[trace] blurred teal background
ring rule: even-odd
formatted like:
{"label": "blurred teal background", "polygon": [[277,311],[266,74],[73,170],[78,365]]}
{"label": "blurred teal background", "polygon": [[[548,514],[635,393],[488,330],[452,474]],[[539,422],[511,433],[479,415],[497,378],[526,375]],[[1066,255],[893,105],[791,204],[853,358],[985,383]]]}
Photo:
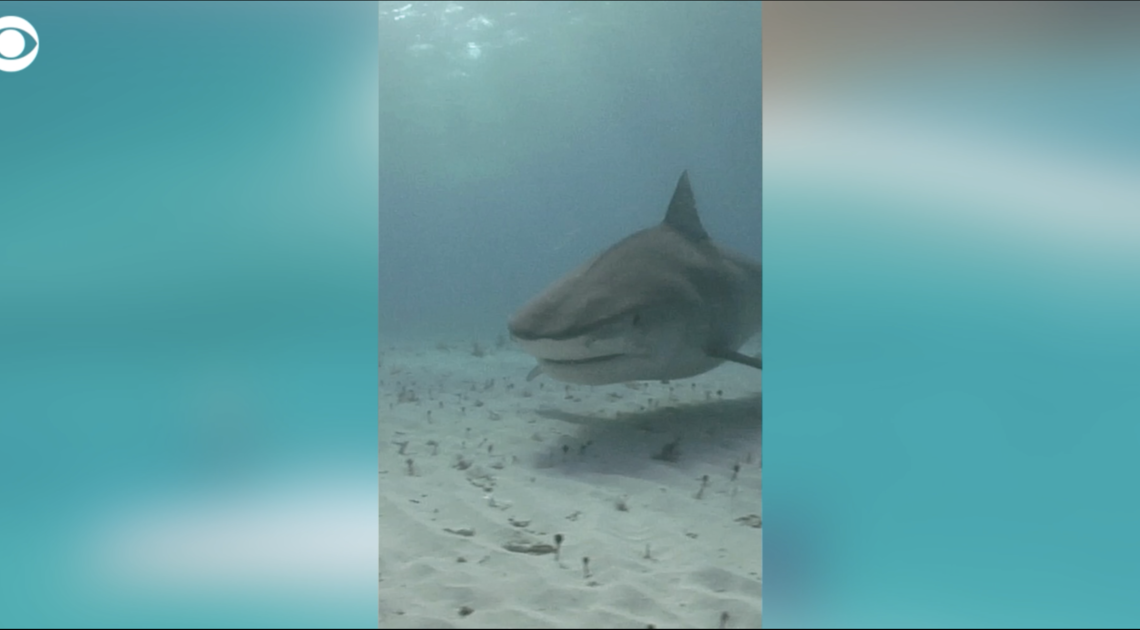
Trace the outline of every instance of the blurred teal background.
{"label": "blurred teal background", "polygon": [[1140,509],[1134,497],[1140,469],[1140,152],[1139,11],[1073,3],[959,4],[924,10],[919,3],[855,3],[785,10],[765,4],[765,543],[766,627],[1134,627],[1140,617]]}
{"label": "blurred teal background", "polygon": [[0,389],[0,619],[10,626],[376,626],[378,219],[378,13],[376,3],[4,3],[0,14],[24,17],[38,30],[41,48],[35,62],[19,73],[0,73]]}

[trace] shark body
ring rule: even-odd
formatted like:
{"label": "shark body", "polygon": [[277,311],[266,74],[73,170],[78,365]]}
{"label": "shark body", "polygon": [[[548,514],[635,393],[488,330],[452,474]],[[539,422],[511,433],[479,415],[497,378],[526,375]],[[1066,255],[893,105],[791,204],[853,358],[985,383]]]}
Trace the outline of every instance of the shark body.
{"label": "shark body", "polygon": [[659,225],[628,236],[550,286],[515,313],[507,325],[513,341],[539,361],[529,378],[544,373],[555,379],[575,384],[598,385],[647,380],[672,380],[697,376],[729,361],[761,369],[760,359],[743,355],[738,349],[761,329],[761,264],[713,243],[701,223],[687,172],[681,174],[664,220]]}

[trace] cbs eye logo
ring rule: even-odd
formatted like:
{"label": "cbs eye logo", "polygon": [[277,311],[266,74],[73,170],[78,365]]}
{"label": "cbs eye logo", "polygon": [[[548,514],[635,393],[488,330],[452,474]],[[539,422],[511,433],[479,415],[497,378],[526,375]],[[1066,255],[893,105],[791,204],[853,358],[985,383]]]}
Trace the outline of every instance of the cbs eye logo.
{"label": "cbs eye logo", "polygon": [[33,26],[24,19],[13,16],[0,17],[0,71],[9,72],[15,72],[25,69],[35,60],[39,50],[39,38]]}

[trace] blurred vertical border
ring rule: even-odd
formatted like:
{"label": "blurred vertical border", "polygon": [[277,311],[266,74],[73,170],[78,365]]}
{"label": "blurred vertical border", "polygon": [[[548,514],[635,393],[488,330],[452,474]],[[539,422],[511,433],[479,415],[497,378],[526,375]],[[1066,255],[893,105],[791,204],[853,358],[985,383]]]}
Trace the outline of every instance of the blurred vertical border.
{"label": "blurred vertical border", "polygon": [[1140,619],[1140,510],[1135,489],[1140,473],[1140,151],[1140,4],[1106,2],[765,2],[763,7],[765,280],[765,627],[1133,627]]}
{"label": "blurred vertical border", "polygon": [[15,627],[375,627],[377,611],[378,40],[378,6],[361,2],[4,2],[0,16],[18,16],[33,25],[39,40],[35,61],[22,71],[0,74],[0,513],[0,624]]}

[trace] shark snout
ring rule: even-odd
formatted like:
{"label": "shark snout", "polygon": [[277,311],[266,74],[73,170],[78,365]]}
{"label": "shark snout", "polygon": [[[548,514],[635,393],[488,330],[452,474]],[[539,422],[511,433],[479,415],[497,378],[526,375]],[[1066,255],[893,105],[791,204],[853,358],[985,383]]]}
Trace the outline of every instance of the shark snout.
{"label": "shark snout", "polygon": [[549,299],[541,297],[525,305],[514,313],[506,325],[511,338],[517,342],[525,342],[557,337],[559,332],[557,325],[553,325],[552,319],[557,316],[557,309],[551,304]]}
{"label": "shark snout", "polygon": [[512,340],[519,341],[533,340],[539,337],[534,331],[532,327],[527,326],[527,322],[522,318],[520,313],[512,317],[509,321],[507,326],[508,332]]}

